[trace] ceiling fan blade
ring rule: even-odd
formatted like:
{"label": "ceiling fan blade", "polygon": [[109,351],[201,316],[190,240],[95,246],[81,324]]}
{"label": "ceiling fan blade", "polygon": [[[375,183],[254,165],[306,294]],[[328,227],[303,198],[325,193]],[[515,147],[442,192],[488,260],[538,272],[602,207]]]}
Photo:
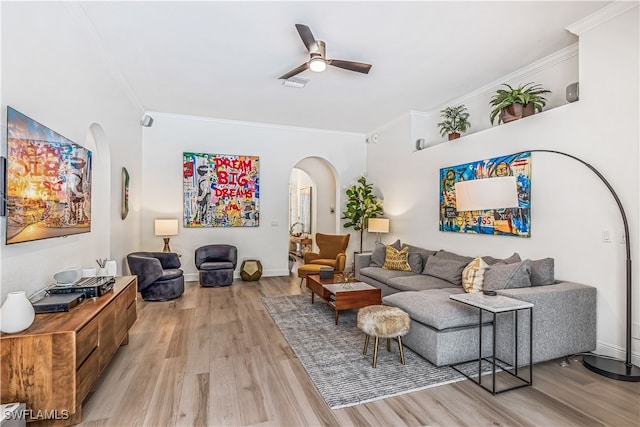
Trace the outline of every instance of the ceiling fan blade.
{"label": "ceiling fan blade", "polygon": [[288,79],[308,69],[309,67],[309,63],[305,63],[278,78],[281,79]]}
{"label": "ceiling fan blade", "polygon": [[297,30],[303,42],[310,53],[320,53],[319,49],[316,43],[316,41],[309,27],[303,24],[295,24]]}
{"label": "ceiling fan blade", "polygon": [[326,61],[328,64],[340,68],[348,70],[362,73],[367,74],[372,66],[373,65],[359,62],[340,60],[331,59]]}

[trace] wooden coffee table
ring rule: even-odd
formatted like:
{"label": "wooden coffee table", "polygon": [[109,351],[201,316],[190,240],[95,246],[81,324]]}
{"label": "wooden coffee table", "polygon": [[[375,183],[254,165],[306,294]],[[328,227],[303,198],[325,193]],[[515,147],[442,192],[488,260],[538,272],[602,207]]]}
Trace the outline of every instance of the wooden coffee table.
{"label": "wooden coffee table", "polygon": [[381,304],[381,289],[372,286],[362,282],[351,282],[346,286],[341,282],[343,275],[339,273],[331,279],[320,279],[319,275],[308,275],[306,279],[308,288],[312,291],[311,296],[311,302],[314,303],[315,294],[335,310],[335,324],[338,324],[339,312],[341,310],[360,308],[372,305],[377,305]]}

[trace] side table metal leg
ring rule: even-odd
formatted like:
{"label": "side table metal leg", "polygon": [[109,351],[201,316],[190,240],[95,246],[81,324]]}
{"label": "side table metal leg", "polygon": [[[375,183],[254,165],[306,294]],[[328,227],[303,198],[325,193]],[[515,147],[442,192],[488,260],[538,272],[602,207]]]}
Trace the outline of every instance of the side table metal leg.
{"label": "side table metal leg", "polygon": [[492,350],[492,378],[493,382],[492,387],[492,392],[495,396],[496,392],[496,314],[494,311],[493,316],[493,322]]}
{"label": "side table metal leg", "polygon": [[479,311],[479,323],[478,327],[479,331],[479,339],[478,360],[478,384],[481,384],[482,378],[482,374],[481,376],[482,370],[482,309],[478,309]]}

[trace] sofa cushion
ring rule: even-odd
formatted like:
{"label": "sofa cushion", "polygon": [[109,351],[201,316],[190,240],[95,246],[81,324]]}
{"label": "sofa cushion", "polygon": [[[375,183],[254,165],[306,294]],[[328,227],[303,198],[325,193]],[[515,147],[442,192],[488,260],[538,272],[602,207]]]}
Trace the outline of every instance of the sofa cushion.
{"label": "sofa cushion", "polygon": [[407,271],[411,271],[411,268],[407,261],[408,255],[408,247],[405,247],[400,250],[396,250],[393,246],[386,246],[385,260],[382,268],[388,270]]}
{"label": "sofa cushion", "polygon": [[[383,304],[397,307],[408,313],[411,319],[431,327],[437,330],[462,327],[477,326],[478,322],[478,309],[452,300],[448,296],[465,292],[462,288],[445,288],[416,292],[400,292],[387,296],[383,298]],[[484,316],[486,323],[490,323],[490,316]]]}
{"label": "sofa cushion", "polygon": [[531,264],[531,286],[536,286],[549,285],[554,284],[554,258],[544,258],[546,259],[533,260]]}
{"label": "sofa cushion", "polygon": [[210,262],[205,262],[200,265],[199,270],[214,270],[229,269],[233,270],[235,268],[234,267],[233,263],[225,261],[208,261]]}
{"label": "sofa cushion", "polygon": [[[382,267],[384,264],[386,253],[386,246],[382,242],[376,241],[374,247],[371,257],[371,263],[376,265]],[[402,249],[401,248],[401,243],[399,239],[389,245],[398,250]]]}
{"label": "sofa cushion", "polygon": [[440,250],[434,255],[437,257],[445,259],[450,259],[464,262],[466,266],[470,262],[475,258],[468,256],[460,255],[455,253],[444,250]]}
{"label": "sofa cushion", "polygon": [[493,290],[499,290],[504,289],[530,287],[531,285],[530,279],[531,269],[531,260],[528,259],[517,263],[507,264],[498,264],[491,266],[486,270],[484,280],[484,289]]}
{"label": "sofa cushion", "polygon": [[489,265],[484,261],[482,257],[477,257],[465,267],[462,273],[462,285],[466,292],[470,293],[475,292],[479,292],[483,290],[483,285],[485,272]]}
{"label": "sofa cushion", "polygon": [[495,258],[491,256],[483,256],[482,258],[486,264],[491,265],[493,265],[499,263],[504,263],[509,264],[522,261],[518,253],[513,253],[510,257],[503,259]]}
{"label": "sofa cushion", "polygon": [[[421,257],[422,261],[422,266],[424,267],[429,256],[433,256],[438,252],[434,250],[430,250],[415,246],[409,245],[410,244],[406,244],[404,245],[409,247],[409,254],[415,253],[419,253]],[[421,269],[420,272],[422,271]]]}
{"label": "sofa cushion", "polygon": [[385,270],[380,267],[376,266],[371,266],[360,269],[360,275],[371,278],[378,281],[386,284],[390,278],[401,277],[415,275],[412,271],[408,271]]}
{"label": "sofa cushion", "polygon": [[462,272],[468,263],[465,261],[440,257],[436,256],[428,258],[423,273],[427,275],[436,277],[447,281],[453,284],[460,286],[462,285]]}
{"label": "sofa cushion", "polygon": [[424,264],[420,253],[414,252],[409,251],[407,258],[407,261],[409,265],[412,272],[419,275],[422,273]]}
{"label": "sofa cushion", "polygon": [[413,275],[396,277],[395,278],[391,278],[385,283],[390,287],[402,291],[419,291],[431,289],[435,289],[448,288],[452,286],[450,282],[436,277],[425,275],[417,275]]}

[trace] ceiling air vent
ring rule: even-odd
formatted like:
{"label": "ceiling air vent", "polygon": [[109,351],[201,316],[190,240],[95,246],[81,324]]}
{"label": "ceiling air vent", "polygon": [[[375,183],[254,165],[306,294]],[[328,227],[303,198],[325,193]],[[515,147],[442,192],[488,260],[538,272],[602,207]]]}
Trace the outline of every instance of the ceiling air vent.
{"label": "ceiling air vent", "polygon": [[299,88],[304,88],[306,85],[310,80],[309,78],[295,76],[287,79],[283,81],[283,85],[290,87]]}

